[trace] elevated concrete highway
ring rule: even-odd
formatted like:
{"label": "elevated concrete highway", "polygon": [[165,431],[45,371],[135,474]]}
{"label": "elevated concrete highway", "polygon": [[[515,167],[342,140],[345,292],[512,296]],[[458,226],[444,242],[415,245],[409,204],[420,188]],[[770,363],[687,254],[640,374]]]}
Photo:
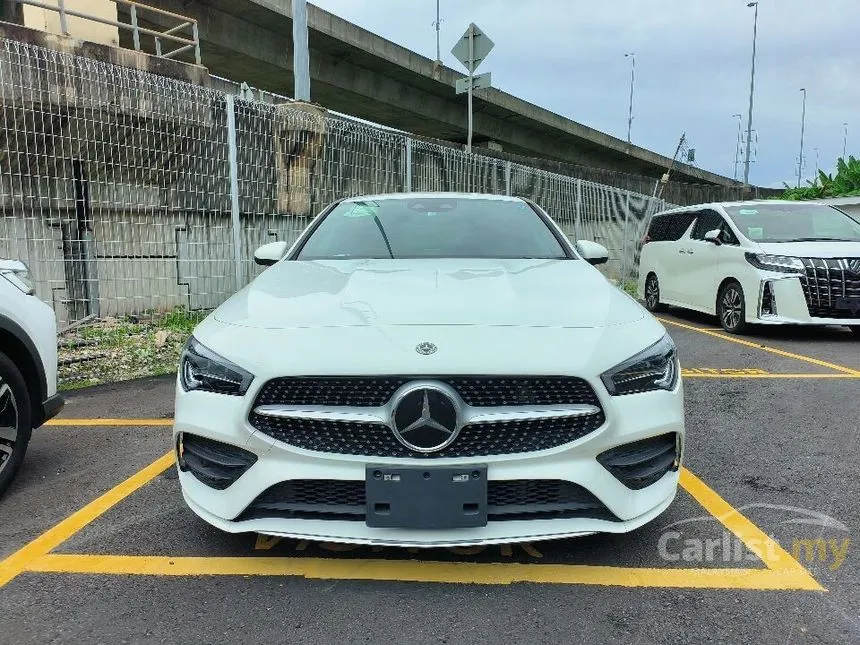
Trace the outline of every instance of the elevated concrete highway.
{"label": "elevated concrete highway", "polygon": [[[466,142],[466,96],[454,94],[455,81],[464,75],[311,5],[308,13],[312,100],[327,108],[425,136],[457,142]],[[214,74],[276,93],[293,96],[291,0],[147,0],[150,4],[199,20],[203,64]],[[671,162],[669,158],[600,132],[497,89],[486,89],[475,92],[474,140],[476,147],[495,141],[505,152],[659,178]],[[674,168],[672,179],[676,181],[738,187],[737,181],[681,163]],[[121,33],[122,46],[131,47],[131,34]],[[155,51],[151,38],[142,41],[145,50]]]}

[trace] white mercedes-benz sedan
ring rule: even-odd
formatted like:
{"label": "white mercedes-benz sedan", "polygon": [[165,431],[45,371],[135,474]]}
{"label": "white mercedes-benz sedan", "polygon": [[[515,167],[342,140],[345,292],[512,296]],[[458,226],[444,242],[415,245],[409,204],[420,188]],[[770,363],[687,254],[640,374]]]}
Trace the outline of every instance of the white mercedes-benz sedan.
{"label": "white mercedes-benz sedan", "polygon": [[537,204],[520,198],[472,194],[416,193],[357,197],[336,202],[315,218],[291,247],[279,241],[257,249],[255,260],[269,268],[205,319],[195,330],[181,358],[176,394],[174,438],[179,478],[186,502],[202,519],[224,530],[346,543],[431,547],[514,542],[633,530],[660,515],[675,499],[684,444],[683,393],[675,347],[662,325],[632,298],[611,284],[593,265],[607,261],[607,249],[590,241],[572,243]]}

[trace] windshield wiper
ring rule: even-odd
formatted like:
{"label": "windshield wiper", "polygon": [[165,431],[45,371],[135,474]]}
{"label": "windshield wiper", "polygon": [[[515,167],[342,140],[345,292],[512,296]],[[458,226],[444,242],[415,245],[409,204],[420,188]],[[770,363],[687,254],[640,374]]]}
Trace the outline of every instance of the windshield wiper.
{"label": "windshield wiper", "polygon": [[796,242],[819,241],[849,242],[860,242],[860,240],[854,239],[839,238],[827,237],[805,237],[803,238],[799,238],[788,240],[784,240],[784,242]]}
{"label": "windshield wiper", "polygon": [[373,218],[382,236],[388,251],[390,258],[394,260],[394,257],[389,240],[383,227],[377,215],[374,213]]}

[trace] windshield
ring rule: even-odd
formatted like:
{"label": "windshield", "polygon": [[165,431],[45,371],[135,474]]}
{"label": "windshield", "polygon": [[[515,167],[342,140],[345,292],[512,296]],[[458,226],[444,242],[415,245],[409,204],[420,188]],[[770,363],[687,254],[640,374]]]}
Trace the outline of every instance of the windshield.
{"label": "windshield", "polygon": [[789,204],[780,203],[745,206],[736,206],[726,207],[726,211],[745,237],[757,242],[838,241],[860,242],[860,223],[850,216],[836,209],[826,205],[805,203]]}
{"label": "windshield", "polygon": [[423,258],[523,258],[562,259],[567,257],[564,249],[549,227],[526,202],[493,199],[424,197],[418,198],[392,198],[341,203],[326,215],[304,244],[298,256],[298,260],[375,258],[390,259]]}

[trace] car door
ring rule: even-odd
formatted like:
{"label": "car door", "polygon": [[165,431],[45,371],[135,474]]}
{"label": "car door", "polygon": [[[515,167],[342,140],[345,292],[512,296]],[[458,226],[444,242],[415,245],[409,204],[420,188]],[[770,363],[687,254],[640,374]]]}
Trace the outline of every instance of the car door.
{"label": "car door", "polygon": [[686,249],[689,244],[689,231],[696,216],[695,212],[685,212],[672,213],[672,219],[667,228],[666,235],[667,241],[662,244],[660,268],[657,274],[660,286],[661,301],[673,304],[684,304],[683,294],[685,289],[683,272],[686,266],[687,253]]}
{"label": "car door", "polygon": [[[694,309],[713,313],[715,308],[716,291],[723,278],[721,267],[721,261],[726,251],[724,247],[725,242],[737,242],[722,214],[710,209],[697,212],[695,221],[683,246],[680,286],[680,297],[683,303]],[[721,231],[719,244],[706,240],[704,235],[711,230]]]}

